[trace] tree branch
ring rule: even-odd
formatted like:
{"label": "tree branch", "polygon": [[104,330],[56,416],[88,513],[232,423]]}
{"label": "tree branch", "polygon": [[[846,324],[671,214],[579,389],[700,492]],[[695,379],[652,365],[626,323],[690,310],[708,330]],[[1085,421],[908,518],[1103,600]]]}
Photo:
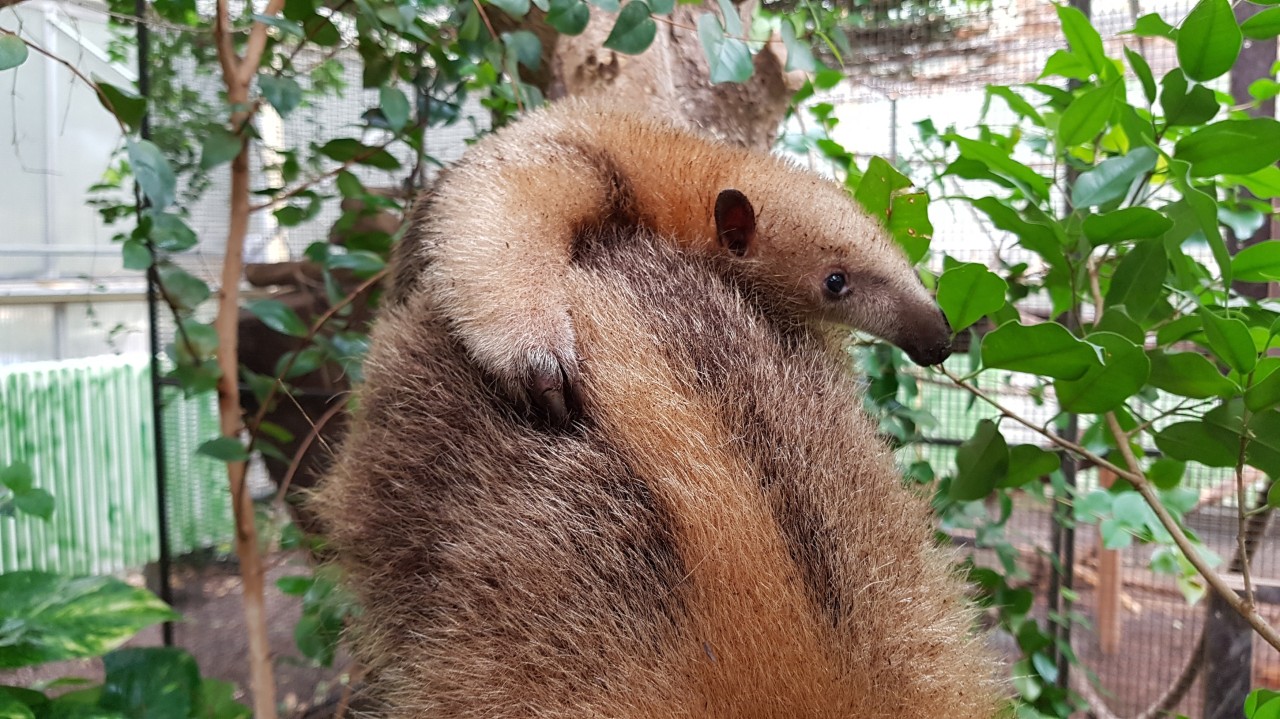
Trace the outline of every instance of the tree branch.
{"label": "tree branch", "polygon": [[1112,413],[1107,414],[1108,422],[1129,468],[1122,468],[1074,442],[1069,441],[1047,431],[1003,406],[979,389],[943,367],[939,370],[957,385],[995,408],[1003,415],[1036,432],[1055,444],[1115,473],[1131,483],[1151,508],[1187,559],[1232,609],[1241,615],[1267,643],[1280,651],[1280,634],[1251,607],[1246,604],[1207,563],[1200,555],[1177,522],[1160,501],[1149,481],[1144,476],[1128,442],[1127,436]]}
{"label": "tree branch", "polygon": [[[239,81],[247,85],[251,83],[258,69],[266,45],[268,28],[267,24],[261,21],[255,21],[250,33],[244,58],[240,65]],[[285,4],[285,0],[270,0],[262,15],[269,17],[273,17],[280,14]]]}

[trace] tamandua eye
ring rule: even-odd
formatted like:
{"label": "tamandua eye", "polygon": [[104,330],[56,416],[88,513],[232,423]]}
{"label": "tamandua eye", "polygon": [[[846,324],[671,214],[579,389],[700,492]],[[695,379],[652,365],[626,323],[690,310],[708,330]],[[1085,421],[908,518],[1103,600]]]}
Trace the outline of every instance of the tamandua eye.
{"label": "tamandua eye", "polygon": [[844,294],[847,289],[847,280],[845,274],[840,272],[832,272],[824,281],[825,288],[830,295],[838,297]]}

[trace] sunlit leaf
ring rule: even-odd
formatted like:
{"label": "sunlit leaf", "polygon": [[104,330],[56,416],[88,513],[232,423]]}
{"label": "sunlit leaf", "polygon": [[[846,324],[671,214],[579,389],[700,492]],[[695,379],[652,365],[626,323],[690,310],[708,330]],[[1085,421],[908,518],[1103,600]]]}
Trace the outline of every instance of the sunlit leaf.
{"label": "sunlit leaf", "polygon": [[1280,281],[1280,240],[1268,240],[1246,248],[1242,250],[1233,257],[1231,263],[1235,279],[1246,282]]}

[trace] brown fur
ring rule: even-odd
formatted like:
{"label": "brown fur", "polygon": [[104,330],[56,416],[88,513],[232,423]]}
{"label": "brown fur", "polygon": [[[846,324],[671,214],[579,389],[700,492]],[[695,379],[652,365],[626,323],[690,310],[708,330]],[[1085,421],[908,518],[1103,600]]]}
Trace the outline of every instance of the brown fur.
{"label": "brown fur", "polygon": [[[723,236],[713,212],[720,191],[736,188],[754,205],[758,232],[750,246],[749,281],[773,306],[772,312],[805,320],[830,321],[863,330],[899,345],[921,363],[932,364],[947,357],[951,330],[912,268],[877,220],[860,211],[842,187],[774,156],[721,144],[646,116],[621,111],[600,103],[564,100],[478,142],[438,185],[411,227],[407,248],[422,255],[413,264],[424,268],[421,279],[476,362],[500,380],[511,397],[521,397],[538,381],[575,380],[578,361],[565,279],[574,255],[574,239],[585,229],[611,225],[641,225],[701,256],[719,255]],[[824,291],[824,280],[835,271],[848,275],[850,291],[839,298]]]}
{"label": "brown fur", "polygon": [[424,292],[389,310],[377,324],[354,428],[315,506],[330,525],[330,539],[366,610],[356,632],[358,654],[370,665],[388,717],[512,717],[741,718],[946,716],[961,719],[993,716],[997,701],[992,660],[970,633],[972,616],[944,552],[933,546],[927,504],[902,486],[887,448],[877,440],[843,356],[809,328],[772,322],[723,279],[725,272],[640,234],[624,232],[585,246],[564,284],[582,352],[582,397],[589,423],[573,433],[547,433],[530,424],[489,388]]}

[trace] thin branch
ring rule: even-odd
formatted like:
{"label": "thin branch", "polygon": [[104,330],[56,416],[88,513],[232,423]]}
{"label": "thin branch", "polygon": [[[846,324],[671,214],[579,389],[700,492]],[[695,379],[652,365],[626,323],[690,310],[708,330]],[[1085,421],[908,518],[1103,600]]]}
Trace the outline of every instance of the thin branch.
{"label": "thin branch", "polygon": [[77,78],[93,89],[103,104],[108,110],[116,121],[123,135],[130,134],[127,127],[119,116],[114,106],[96,82],[86,76],[70,62],[48,51],[31,41],[14,32],[0,28],[0,35],[7,35],[16,37],[32,50],[64,66]]}
{"label": "thin branch", "polygon": [[346,408],[347,402],[339,401],[324,412],[312,425],[308,433],[295,452],[287,471],[281,482],[275,498],[277,504],[282,502],[301,463],[303,458],[323,429],[330,421]]}
{"label": "thin branch", "polygon": [[[384,278],[390,271],[384,268],[366,280],[329,308],[314,322],[302,340],[303,345],[310,343],[327,322],[345,307]],[[278,393],[299,355],[296,351],[282,368],[249,424],[250,440],[248,448],[251,451],[259,433],[258,430],[272,402]]]}
{"label": "thin branch", "polygon": [[1142,473],[1124,432],[1111,412],[1106,415],[1121,452],[1130,468],[1123,468],[1090,451],[1085,447],[1048,432],[1003,406],[983,392],[943,367],[939,370],[960,387],[986,402],[1006,417],[1035,431],[1055,444],[1108,470],[1129,481],[1142,496],[1188,560],[1230,607],[1244,618],[1267,643],[1280,651],[1280,634],[1250,606],[1245,603],[1207,563],[1199,554],[1175,519],[1169,514],[1150,483]]}
{"label": "thin branch", "polygon": [[230,20],[229,15],[228,0],[217,0],[215,11],[215,24],[214,29],[217,48],[217,54],[226,82],[234,82],[238,76],[239,57],[235,53]]}
{"label": "thin branch", "polygon": [[[1238,528],[1237,535],[1237,552],[1239,556],[1247,556],[1245,529],[1247,521],[1245,499],[1245,484],[1243,475],[1249,439],[1247,431],[1242,431],[1240,436],[1237,461],[1235,469],[1235,485],[1237,501]],[[1251,577],[1250,562],[1245,561],[1241,566],[1246,605],[1252,609],[1255,605],[1255,600]]]}
{"label": "thin branch", "polygon": [[[492,39],[496,42],[501,42],[499,37],[479,0],[472,0],[475,7],[487,29]],[[518,111],[523,115],[524,109],[519,86],[519,80],[518,76],[512,76],[511,79],[513,94],[516,102]],[[504,53],[506,52],[504,44]]]}
{"label": "thin branch", "polygon": [[[352,166],[368,159],[379,152],[383,151],[402,137],[403,130],[381,144],[369,147],[365,150],[353,156],[336,167],[322,174],[309,179],[291,189],[273,197],[265,202],[250,206],[249,211],[254,212],[273,207],[284,201],[300,194],[308,190],[312,187],[333,177]],[[408,129],[416,129],[424,123],[425,119],[413,127]]]}
{"label": "thin branch", "polygon": [[[240,73],[237,77],[244,84],[249,84],[258,70],[268,37],[268,24],[258,19],[252,27],[244,58],[240,65]],[[273,17],[279,15],[284,8],[285,0],[270,0],[263,13],[264,17]]]}

